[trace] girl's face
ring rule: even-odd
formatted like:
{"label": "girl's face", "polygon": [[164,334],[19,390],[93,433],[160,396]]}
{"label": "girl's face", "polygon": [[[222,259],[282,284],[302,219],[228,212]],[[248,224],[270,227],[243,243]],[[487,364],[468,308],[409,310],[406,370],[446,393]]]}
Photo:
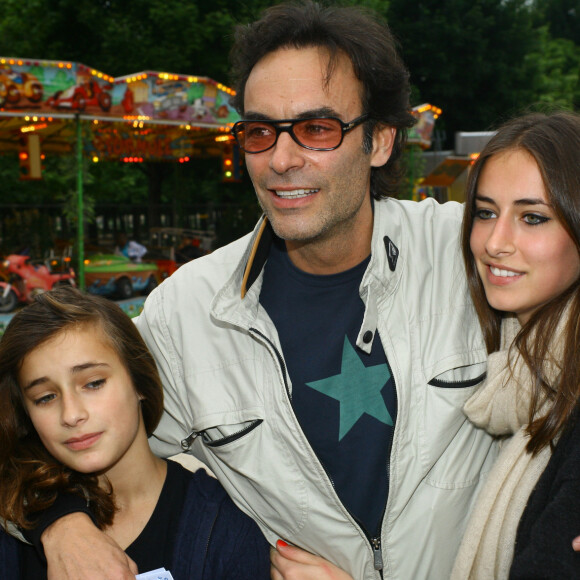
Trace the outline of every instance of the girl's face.
{"label": "girl's face", "polygon": [[103,473],[114,468],[118,469],[140,460],[141,454],[149,451],[141,414],[139,397],[124,365],[105,338],[101,327],[89,326],[63,331],[28,354],[24,359],[19,375],[19,382],[27,410],[41,441],[54,458],[76,471],[84,473]]}
{"label": "girl's face", "polygon": [[548,200],[539,168],[533,157],[524,150],[511,150],[491,157],[486,163],[480,175],[476,193],[476,208],[470,241],[470,246],[490,305],[497,310],[515,313],[523,325],[537,309],[559,295],[580,277],[580,256],[575,243],[561,224]]}

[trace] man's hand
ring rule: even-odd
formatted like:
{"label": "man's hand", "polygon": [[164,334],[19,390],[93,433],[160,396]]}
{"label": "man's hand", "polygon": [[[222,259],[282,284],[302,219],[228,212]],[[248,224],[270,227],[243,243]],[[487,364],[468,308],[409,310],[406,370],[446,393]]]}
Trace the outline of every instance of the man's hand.
{"label": "man's hand", "polygon": [[572,546],[575,552],[580,552],[580,536],[579,536],[575,538],[572,543]]}
{"label": "man's hand", "polygon": [[271,565],[271,580],[353,580],[351,576],[339,568],[324,559],[299,548],[289,545],[281,540],[277,540],[276,549],[272,548],[270,552]]}
{"label": "man's hand", "polygon": [[136,565],[114,541],[96,527],[87,515],[79,512],[70,514],[57,520],[44,531],[41,537],[48,565],[48,580],[134,580],[138,570]]}

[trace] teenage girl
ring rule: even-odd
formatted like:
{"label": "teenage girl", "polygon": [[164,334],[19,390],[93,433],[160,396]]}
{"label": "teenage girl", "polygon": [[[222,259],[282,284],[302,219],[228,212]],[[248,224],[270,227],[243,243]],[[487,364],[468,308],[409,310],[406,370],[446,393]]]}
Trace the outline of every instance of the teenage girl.
{"label": "teenage girl", "polygon": [[486,146],[472,168],[468,179],[462,245],[470,289],[481,324],[489,354],[486,384],[469,400],[464,410],[472,421],[494,435],[508,437],[473,510],[452,576],[456,579],[477,578],[572,578],[580,575],[580,553],[574,552],[571,545],[580,521],[580,426],[578,415],[580,390],[580,115],[560,111],[551,115],[531,114],[504,124]]}
{"label": "teenage girl", "polygon": [[[254,522],[235,507],[218,482],[201,470],[193,474],[177,463],[158,458],[150,451],[147,439],[159,422],[163,408],[163,391],[153,359],[130,318],[115,303],[103,298],[83,294],[74,288],[64,287],[43,294],[13,317],[0,343],[0,520],[9,521],[23,529],[34,527],[35,515],[50,506],[59,494],[77,495],[85,499],[96,524],[116,542],[136,564],[140,572],[166,567],[176,580],[250,579],[269,578],[268,545]],[[46,564],[33,547],[20,542],[0,530],[0,578],[47,578]]]}

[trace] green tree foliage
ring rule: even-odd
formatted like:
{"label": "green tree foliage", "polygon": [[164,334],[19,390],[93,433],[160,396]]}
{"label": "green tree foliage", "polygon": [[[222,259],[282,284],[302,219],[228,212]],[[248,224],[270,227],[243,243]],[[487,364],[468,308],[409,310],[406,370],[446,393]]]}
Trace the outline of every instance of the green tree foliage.
{"label": "green tree foliage", "polygon": [[535,99],[533,86],[534,70],[526,62],[527,55],[537,49],[537,39],[525,0],[423,0],[419,2],[404,0],[391,0],[389,12],[390,23],[402,43],[404,58],[411,72],[411,80],[417,90],[416,99],[435,104],[444,111],[437,125],[447,130],[448,137],[452,138],[455,131],[483,130],[495,123],[498,118],[511,114],[524,104],[529,103]]}
{"label": "green tree foliage", "polygon": [[540,43],[540,52],[530,54],[528,58],[534,62],[537,69],[536,85],[538,92],[538,102],[552,106],[572,109],[580,103],[580,48],[570,40],[563,38],[551,38],[546,25],[537,30]]}
{"label": "green tree foliage", "polygon": [[537,60],[539,71],[539,84],[542,95],[542,101],[574,109],[580,108],[580,2],[576,0],[536,0],[533,4],[533,16],[542,46],[540,52],[531,57]]}
{"label": "green tree foliage", "polygon": [[533,4],[536,23],[539,27],[544,23],[548,23],[551,36],[554,38],[560,38],[567,39],[578,45],[580,44],[580,3],[576,0],[534,0]]}

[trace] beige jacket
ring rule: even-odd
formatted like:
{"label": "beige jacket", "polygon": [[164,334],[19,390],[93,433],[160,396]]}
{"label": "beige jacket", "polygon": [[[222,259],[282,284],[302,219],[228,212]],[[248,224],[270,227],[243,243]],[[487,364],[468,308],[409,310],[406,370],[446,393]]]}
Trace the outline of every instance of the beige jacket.
{"label": "beige jacket", "polygon": [[[156,452],[168,456],[180,451],[181,443],[210,467],[238,505],[258,522],[270,542],[282,538],[330,559],[358,579],[447,580],[476,494],[496,455],[495,445],[488,434],[471,426],[461,409],[485,373],[486,352],[473,308],[468,297],[458,242],[462,207],[457,204],[437,205],[432,199],[419,204],[391,199],[375,203],[372,257],[359,291],[366,308],[357,345],[366,350],[362,337],[367,330],[378,330],[397,385],[398,412],[391,457],[385,459],[385,469],[390,469],[390,492],[382,526],[381,545],[374,548],[339,500],[325,472],[311,448],[291,408],[292,382],[286,371],[276,330],[259,301],[269,227],[260,235],[262,220],[252,234],[182,267],[149,296],[137,324],[158,363],[166,391],[164,417],[151,442]],[[375,555],[384,569],[375,570]]]}

